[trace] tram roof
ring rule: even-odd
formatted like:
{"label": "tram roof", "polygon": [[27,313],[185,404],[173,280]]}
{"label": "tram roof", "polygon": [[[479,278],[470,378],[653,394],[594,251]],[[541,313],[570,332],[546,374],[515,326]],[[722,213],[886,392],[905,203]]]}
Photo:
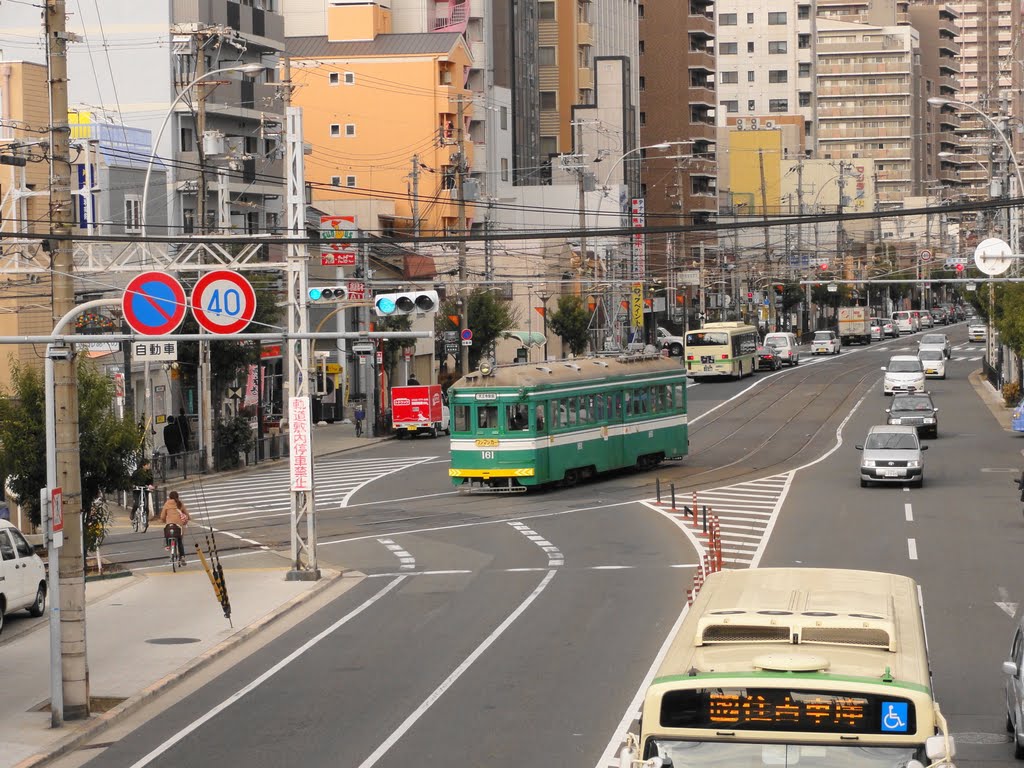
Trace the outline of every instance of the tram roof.
{"label": "tram roof", "polygon": [[450,394],[457,394],[462,390],[476,390],[500,388],[536,388],[545,389],[553,385],[563,385],[567,383],[586,384],[598,384],[654,374],[678,374],[681,378],[685,376],[685,370],[677,359],[651,356],[590,357],[539,363],[514,364],[498,367],[486,377],[479,371],[474,371],[455,382],[450,389]]}

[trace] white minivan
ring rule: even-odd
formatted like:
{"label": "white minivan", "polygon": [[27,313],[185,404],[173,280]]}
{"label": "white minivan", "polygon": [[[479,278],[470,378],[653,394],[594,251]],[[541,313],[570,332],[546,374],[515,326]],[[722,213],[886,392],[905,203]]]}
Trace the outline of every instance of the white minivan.
{"label": "white minivan", "polygon": [[46,567],[18,528],[6,520],[0,520],[0,633],[3,629],[4,615],[18,610],[27,609],[32,616],[37,617],[42,615],[45,610],[46,598]]}
{"label": "white minivan", "polygon": [[909,355],[895,355],[890,360],[888,365],[881,368],[884,373],[883,384],[883,391],[885,395],[892,395],[897,392],[925,392],[925,375],[922,362],[917,356]]}
{"label": "white minivan", "polygon": [[766,346],[771,346],[776,349],[780,360],[790,366],[794,366],[799,364],[799,356],[798,343],[795,334],[788,332],[773,332],[766,335],[763,343]]}
{"label": "white minivan", "polygon": [[899,334],[908,334],[916,332],[920,330],[919,320],[909,311],[896,311],[891,314],[891,319]]}

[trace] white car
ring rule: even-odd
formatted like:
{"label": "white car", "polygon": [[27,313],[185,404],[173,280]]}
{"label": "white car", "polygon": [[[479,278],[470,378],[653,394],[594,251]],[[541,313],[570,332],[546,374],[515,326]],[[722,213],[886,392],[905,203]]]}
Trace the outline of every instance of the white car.
{"label": "white car", "polygon": [[668,350],[670,357],[682,357],[685,347],[685,338],[680,336],[673,335],[668,329],[658,326],[656,332],[658,348]]}
{"label": "white car", "polygon": [[834,355],[840,353],[840,341],[832,331],[816,331],[811,342],[811,351],[813,355],[826,354]]}
{"label": "white car", "polygon": [[923,349],[919,352],[918,356],[922,363],[926,378],[946,379],[945,362],[945,357],[940,349],[932,347]]}
{"label": "white car", "polygon": [[919,392],[925,390],[925,379],[924,368],[921,361],[917,356],[907,355],[896,355],[891,358],[888,365],[880,368],[885,374],[883,380],[883,393],[890,396],[896,392]]}
{"label": "white car", "polygon": [[968,341],[973,342],[977,341],[981,342],[985,342],[987,337],[987,327],[983,321],[977,320],[971,320],[968,326]]}
{"label": "white car", "polygon": [[13,524],[6,520],[0,520],[0,633],[4,626],[4,615],[26,608],[33,617],[41,616],[45,612],[47,590],[46,567],[20,531]]}
{"label": "white car", "polygon": [[795,334],[788,332],[774,332],[766,334],[763,344],[772,346],[776,349],[780,359],[791,367],[799,364],[799,354],[798,343]]}
{"label": "white car", "polygon": [[929,333],[923,335],[918,343],[918,352],[928,349],[936,349],[942,352],[943,356],[948,359],[951,355],[951,344],[946,334],[942,333]]}

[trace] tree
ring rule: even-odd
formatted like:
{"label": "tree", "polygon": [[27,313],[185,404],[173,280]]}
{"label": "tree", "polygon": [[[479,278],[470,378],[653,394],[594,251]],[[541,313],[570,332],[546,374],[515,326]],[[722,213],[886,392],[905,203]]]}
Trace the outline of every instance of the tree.
{"label": "tree", "polygon": [[[78,366],[79,421],[82,494],[82,509],[89,509],[101,492],[111,493],[132,488],[132,473],[143,461],[143,427],[132,420],[118,418],[113,411],[114,388],[112,382],[87,361],[81,360]],[[11,475],[10,485],[35,525],[40,525],[39,491],[46,486],[45,397],[42,373],[36,368],[14,365],[12,372],[12,390],[0,398],[0,476]]]}
{"label": "tree", "polygon": [[[520,321],[517,309],[487,288],[477,288],[468,295],[468,308],[469,326],[473,333],[473,343],[470,348],[469,359],[470,370],[475,370],[481,358],[488,353],[492,345],[505,334],[516,327]],[[443,302],[435,321],[435,330],[440,332],[460,329],[457,323],[450,318],[460,315],[460,308],[455,298],[449,298]],[[463,375],[469,372],[463,371]]]}
{"label": "tree", "polygon": [[1024,285],[1016,283],[1002,285],[996,290],[994,323],[999,333],[1000,342],[1009,346],[1019,354],[1024,348]]}
{"label": "tree", "polygon": [[569,348],[573,355],[580,355],[584,353],[589,341],[589,325],[591,315],[584,306],[581,296],[571,294],[559,296],[557,309],[552,315],[549,321],[549,325],[553,332],[558,335]]}
{"label": "tree", "polygon": [[[390,386],[400,386],[405,385],[406,381],[395,382],[394,373],[404,348],[415,346],[415,339],[387,339],[383,345],[383,366]],[[410,316],[404,316],[380,317],[375,324],[375,331],[407,332],[412,330],[412,320]]]}

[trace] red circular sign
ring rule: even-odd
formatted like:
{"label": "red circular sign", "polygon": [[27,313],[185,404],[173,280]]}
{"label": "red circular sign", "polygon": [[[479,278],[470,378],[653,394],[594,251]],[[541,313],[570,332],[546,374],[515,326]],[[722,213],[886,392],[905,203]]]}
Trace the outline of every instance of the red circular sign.
{"label": "red circular sign", "polygon": [[241,274],[227,270],[218,270],[204,274],[200,277],[192,291],[191,300],[192,314],[201,327],[215,334],[229,334],[241,332],[252,321],[256,307],[256,298],[254,290],[248,280]]}
{"label": "red circular sign", "polygon": [[122,299],[122,309],[125,320],[136,334],[156,336],[172,333],[181,323],[184,318],[187,305],[185,291],[176,278],[164,272],[151,271],[138,275],[131,280],[125,289]]}

